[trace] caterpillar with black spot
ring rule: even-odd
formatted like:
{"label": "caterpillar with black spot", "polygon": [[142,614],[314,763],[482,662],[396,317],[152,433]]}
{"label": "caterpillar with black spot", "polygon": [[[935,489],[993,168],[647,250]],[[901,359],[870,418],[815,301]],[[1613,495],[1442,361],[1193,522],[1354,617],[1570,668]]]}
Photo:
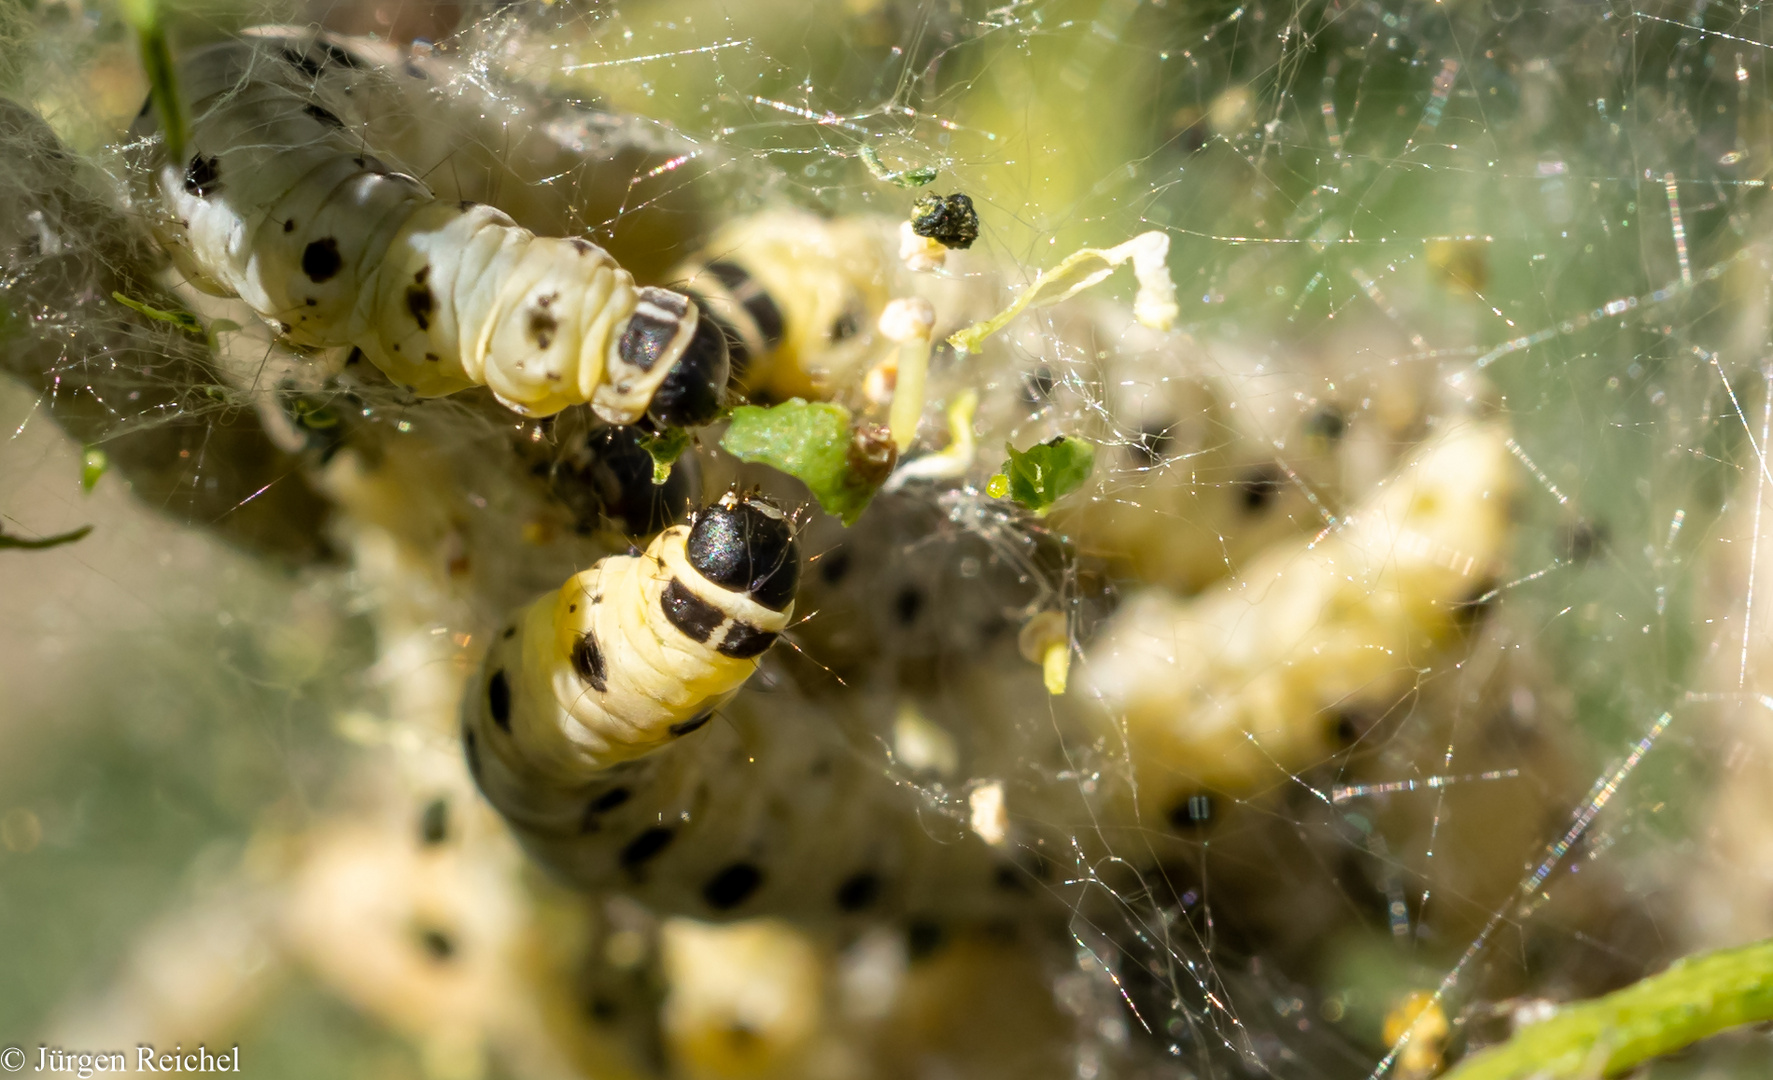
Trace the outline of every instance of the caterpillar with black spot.
{"label": "caterpillar with black spot", "polygon": [[357,61],[328,41],[264,36],[226,42],[188,54],[178,70],[191,110],[190,143],[183,161],[168,161],[147,109],[133,132],[144,157],[133,170],[144,205],[158,208],[157,230],[179,265],[201,288],[238,296],[296,345],[323,348],[353,346],[397,383],[422,396],[439,396],[482,384],[515,412],[540,418],[584,402],[609,423],[696,426],[717,413],[730,369],[724,334],[684,294],[641,286],[602,249],[584,239],[538,237],[489,205],[439,201],[425,184],[372,156],[344,117],[352,115],[350,96],[333,88],[328,72],[349,70]]}
{"label": "caterpillar with black spot", "polygon": [[951,843],[934,842],[913,794],[892,783],[843,740],[841,707],[797,695],[788,683],[740,693],[764,654],[792,621],[800,576],[799,542],[788,518],[761,497],[729,495],[655,538],[642,555],[608,557],[520,611],[496,633],[482,670],[465,694],[463,742],[478,786],[538,861],[581,889],[627,891],[656,913],[713,918],[771,914],[813,919],[897,913],[932,917],[996,916],[1025,907],[1028,888],[1016,866],[957,823]]}

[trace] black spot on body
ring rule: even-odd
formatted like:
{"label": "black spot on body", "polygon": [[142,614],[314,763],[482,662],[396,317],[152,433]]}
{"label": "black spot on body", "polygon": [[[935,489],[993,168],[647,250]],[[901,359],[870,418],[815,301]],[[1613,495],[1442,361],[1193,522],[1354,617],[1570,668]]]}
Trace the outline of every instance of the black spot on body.
{"label": "black spot on body", "polygon": [[753,895],[762,882],[763,874],[756,866],[748,862],[737,862],[724,868],[705,884],[702,895],[710,907],[723,911],[736,907]]}
{"label": "black spot on body", "polygon": [[1605,527],[1579,517],[1559,532],[1559,544],[1563,558],[1567,561],[1580,566],[1588,563],[1607,540]]}
{"label": "black spot on body", "polygon": [[835,894],[835,901],[841,911],[854,913],[863,910],[873,905],[879,898],[883,884],[878,876],[870,872],[862,871],[848,877],[840,884]]}
{"label": "black spot on body", "polygon": [[421,812],[419,828],[421,842],[428,846],[440,844],[448,838],[449,804],[447,799],[439,797],[430,801]]}
{"label": "black spot on body", "polygon": [[741,622],[735,621],[730,627],[717,650],[721,654],[732,658],[745,659],[758,656],[772,645],[778,636],[775,632],[768,632]]}
{"label": "black spot on body", "polygon": [[304,249],[301,260],[301,266],[305,275],[315,283],[322,283],[334,277],[342,267],[343,263],[336,238],[326,237],[309,243]]}
{"label": "black spot on body", "polygon": [[995,871],[993,877],[993,883],[998,889],[1006,892],[1026,894],[1030,890],[1022,869],[1012,865],[1001,865]]}
{"label": "black spot on body", "polygon": [[428,81],[429,78],[427,74],[413,62],[407,61],[404,66],[404,71],[408,76],[416,79]]}
{"label": "black spot on body", "polygon": [[284,60],[304,73],[310,78],[314,79],[319,77],[323,69],[322,63],[306,55],[291,48],[284,48],[281,54]]}
{"label": "black spot on body", "polygon": [[661,607],[669,622],[693,641],[704,643],[726,618],[723,612],[691,592],[674,577],[667,585],[661,597]]}
{"label": "black spot on body", "polygon": [[221,190],[219,158],[214,156],[208,157],[198,154],[192,158],[186,169],[183,184],[184,190],[189,194],[199,197],[207,197]]}
{"label": "black spot on body", "polygon": [[435,305],[435,299],[430,289],[424,285],[417,285],[408,288],[406,294],[407,307],[415,322],[421,330],[427,330]]}
{"label": "black spot on body", "polygon": [[296,223],[294,219],[287,219],[283,225],[283,232],[287,234],[293,232],[296,227]]}
{"label": "black spot on body", "polygon": [[669,725],[668,730],[673,736],[681,737],[697,730],[706,725],[711,717],[711,712],[705,712],[688,720]]}
{"label": "black spot on body", "polygon": [[1209,824],[1214,816],[1216,809],[1213,797],[1206,794],[1197,794],[1188,797],[1170,811],[1169,819],[1172,826],[1179,830],[1193,830],[1202,828]]}
{"label": "black spot on body", "polygon": [[487,693],[490,713],[496,724],[504,731],[510,732],[510,716],[511,698],[508,680],[504,669],[498,669],[489,679]]}
{"label": "black spot on body", "polygon": [[304,106],[303,112],[324,125],[342,131],[346,126],[340,118],[322,106],[310,103]]}
{"label": "black spot on body", "polygon": [[717,504],[706,508],[698,515],[685,545],[689,564],[712,583],[732,590],[747,592],[754,600],[773,610],[782,611],[793,600],[799,581],[798,549],[787,518],[757,500],[745,500],[731,506]]}
{"label": "black spot on body", "polygon": [[823,581],[831,586],[839,583],[847,574],[851,565],[850,552],[840,547],[829,552],[820,559],[820,574]]}
{"label": "black spot on body", "polygon": [[1039,404],[1049,399],[1055,382],[1050,369],[1043,365],[1024,377],[1023,399],[1030,404]]}
{"label": "black spot on body", "polygon": [[910,959],[917,960],[927,958],[940,948],[945,938],[945,934],[942,927],[934,921],[926,918],[918,918],[910,921],[907,930],[907,951]]}
{"label": "black spot on body", "polygon": [[1281,489],[1280,478],[1272,468],[1261,468],[1237,481],[1237,486],[1241,493],[1242,507],[1246,513],[1256,514],[1261,512],[1274,502]]}
{"label": "black spot on body", "polygon": [[589,805],[589,809],[599,812],[606,812],[620,806],[628,801],[632,795],[629,788],[619,786],[611,789],[598,796]]}
{"label": "black spot on body", "polygon": [[598,250],[596,246],[590,242],[578,237],[568,238],[569,245],[582,256],[588,255]]}
{"label": "black spot on body", "polygon": [[590,632],[580,637],[574,646],[571,657],[573,669],[578,676],[595,690],[601,692],[606,691],[606,662],[595,638]]}
{"label": "black spot on body", "polygon": [[636,873],[648,862],[660,854],[676,836],[674,830],[666,827],[651,827],[640,833],[624,847],[619,856],[620,865],[630,873]]}
{"label": "black spot on body", "polygon": [[538,309],[531,312],[528,322],[528,334],[538,350],[546,351],[551,344],[558,329],[558,321],[554,316],[545,310]]}
{"label": "black spot on body", "polygon": [[917,586],[906,586],[896,596],[894,602],[894,612],[898,622],[903,626],[910,626],[915,622],[924,604],[924,595]]}
{"label": "black spot on body", "polygon": [[600,831],[601,825],[598,818],[600,814],[620,806],[630,798],[629,788],[615,787],[588,802],[581,817],[579,831],[581,836]]}
{"label": "black spot on body", "polygon": [[1168,450],[1174,440],[1171,426],[1146,425],[1141,428],[1138,437],[1128,444],[1128,449],[1135,459],[1148,466],[1161,464],[1167,455]]}
{"label": "black spot on body", "polygon": [[419,941],[429,958],[438,962],[447,962],[455,956],[456,948],[453,939],[444,932],[435,928],[420,928],[419,933]]}
{"label": "black spot on body", "polygon": [[1305,429],[1308,436],[1319,438],[1332,442],[1338,440],[1345,433],[1347,424],[1342,412],[1333,405],[1326,405],[1307,419]]}
{"label": "black spot on body", "polygon": [[507,628],[502,635],[504,639],[508,640],[515,636],[517,627],[513,626]]}

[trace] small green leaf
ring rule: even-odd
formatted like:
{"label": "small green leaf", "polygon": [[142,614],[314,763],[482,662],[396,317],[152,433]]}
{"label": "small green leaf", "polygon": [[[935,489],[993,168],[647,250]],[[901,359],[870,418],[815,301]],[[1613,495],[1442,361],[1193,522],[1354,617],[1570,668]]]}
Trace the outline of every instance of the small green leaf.
{"label": "small green leaf", "polygon": [[93,526],[87,525],[68,532],[33,540],[12,536],[0,531],[0,549],[42,550],[78,541],[92,531]]}
{"label": "small green leaf", "polygon": [[657,435],[642,432],[638,434],[639,445],[649,453],[653,461],[653,472],[652,481],[654,485],[663,485],[669,478],[674,462],[690,444],[690,432],[680,428],[668,428]]}
{"label": "small green leaf", "polygon": [[828,403],[812,403],[796,398],[772,407],[742,406],[736,409],[720,445],[728,452],[744,461],[768,464],[804,482],[826,512],[838,517],[847,525],[855,521],[892,470],[897,455],[886,429],[872,424],[852,425],[851,413],[842,406]]}
{"label": "small green leaf", "polygon": [[[1058,436],[1048,442],[1035,445],[1025,452],[1017,452],[1011,444],[1005,444],[1009,457],[1003,467],[1009,494],[1014,501],[1042,516],[1061,498],[1081,486],[1088,478],[1093,467],[1095,448],[1089,441],[1065,436]],[[995,484],[990,484],[987,491],[994,493]]]}
{"label": "small green leaf", "polygon": [[82,475],[81,480],[83,491],[90,492],[109,467],[108,457],[103,450],[95,446],[90,446],[84,449],[82,464]]}
{"label": "small green leaf", "polygon": [[205,336],[205,329],[195,315],[185,311],[169,311],[156,308],[114,291],[111,298],[127,307],[152,319],[169,323],[197,336]]}

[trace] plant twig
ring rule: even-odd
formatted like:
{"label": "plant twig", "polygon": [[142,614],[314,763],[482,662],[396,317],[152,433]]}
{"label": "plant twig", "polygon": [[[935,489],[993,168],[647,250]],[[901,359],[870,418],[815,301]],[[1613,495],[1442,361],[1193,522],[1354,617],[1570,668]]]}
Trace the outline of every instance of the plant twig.
{"label": "plant twig", "polygon": [[1609,995],[1560,1008],[1552,1017],[1524,1028],[1506,1042],[1469,1057],[1443,1076],[1443,1080],[1542,1080],[1615,1075],[1656,1056],[1671,1052],[1731,1027],[1773,1019],[1773,939],[1745,946],[1684,958],[1665,970]]}

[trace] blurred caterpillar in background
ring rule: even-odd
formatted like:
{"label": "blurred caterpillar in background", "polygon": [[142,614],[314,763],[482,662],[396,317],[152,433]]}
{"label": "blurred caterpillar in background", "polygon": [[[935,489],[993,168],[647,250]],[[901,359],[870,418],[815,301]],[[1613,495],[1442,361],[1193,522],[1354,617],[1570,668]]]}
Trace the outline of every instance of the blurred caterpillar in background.
{"label": "blurred caterpillar in background", "polygon": [[489,205],[441,203],[423,183],[370,157],[342,115],[351,115],[348,95],[332,92],[327,72],[357,63],[330,43],[263,36],[219,44],[190,54],[181,65],[180,79],[192,106],[191,148],[185,162],[167,162],[147,110],[134,132],[149,154],[136,173],[145,201],[162,207],[161,237],[196,284],[239,296],[295,344],[318,347],[353,345],[396,382],[425,397],[485,384],[513,411],[542,417],[586,401],[610,423],[629,424],[648,416],[658,425],[693,426],[710,420],[719,408],[729,369],[724,335],[683,294],[641,287],[600,248],[586,240],[537,237]]}
{"label": "blurred caterpillar in background", "polygon": [[1206,815],[1196,797],[1207,791],[1242,793],[1300,771],[1358,740],[1407,699],[1494,587],[1508,541],[1514,484],[1507,426],[1498,419],[1464,423],[1427,442],[1411,461],[1324,538],[1279,545],[1256,559],[1237,580],[1186,600],[1159,588],[1137,593],[1110,618],[1086,649],[1080,691],[1098,712],[1098,724],[1124,732],[1142,814],[1184,827],[1201,823]]}

